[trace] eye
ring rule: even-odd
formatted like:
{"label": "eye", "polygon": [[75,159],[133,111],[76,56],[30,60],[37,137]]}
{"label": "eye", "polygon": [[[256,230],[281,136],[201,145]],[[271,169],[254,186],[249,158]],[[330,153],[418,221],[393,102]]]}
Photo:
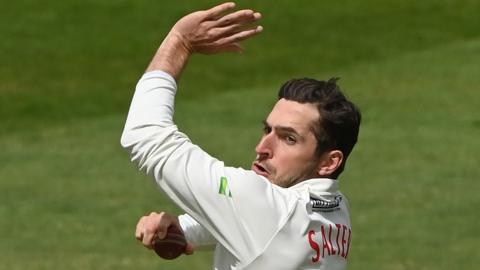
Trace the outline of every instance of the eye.
{"label": "eye", "polygon": [[290,145],[294,145],[297,141],[295,137],[293,136],[286,136],[285,139],[286,143]]}
{"label": "eye", "polygon": [[264,134],[269,134],[272,130],[273,129],[269,126],[264,126],[263,130]]}

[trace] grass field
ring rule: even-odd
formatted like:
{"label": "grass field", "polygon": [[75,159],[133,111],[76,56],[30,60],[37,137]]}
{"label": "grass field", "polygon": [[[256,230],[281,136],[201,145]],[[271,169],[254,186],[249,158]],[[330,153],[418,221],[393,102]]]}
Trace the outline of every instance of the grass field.
{"label": "grass field", "polygon": [[[253,149],[260,135],[261,123],[274,102],[274,96],[282,82],[292,77],[309,76],[324,79],[339,75],[341,86],[362,109],[364,119],[359,142],[341,179],[342,190],[350,199],[354,232],[349,269],[429,269],[475,269],[480,265],[478,223],[480,165],[480,20],[480,2],[467,0],[373,1],[237,1],[239,6],[259,9],[264,15],[262,36],[246,43],[247,51],[244,55],[195,56],[182,78],[177,105],[176,122],[194,141],[212,154],[235,166],[248,166],[254,155]],[[136,221],[142,215],[155,210],[179,212],[158,190],[152,181],[136,170],[118,143],[135,84],[170,26],[189,11],[214,5],[216,1],[194,1],[180,0],[170,3],[155,1],[26,1],[3,3],[0,19],[0,192],[0,269],[210,269],[212,253],[200,253],[171,262],[161,260],[138,244],[133,236]]]}

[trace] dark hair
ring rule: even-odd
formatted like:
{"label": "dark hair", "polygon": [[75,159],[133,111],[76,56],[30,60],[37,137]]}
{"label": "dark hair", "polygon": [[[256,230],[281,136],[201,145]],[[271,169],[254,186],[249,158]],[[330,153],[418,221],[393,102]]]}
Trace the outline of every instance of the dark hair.
{"label": "dark hair", "polygon": [[318,122],[313,125],[313,132],[317,140],[316,155],[319,156],[327,151],[334,150],[340,150],[344,156],[343,161],[339,168],[330,177],[337,178],[344,169],[347,158],[357,141],[361,119],[361,114],[357,106],[347,99],[336,83],[339,78],[332,78],[327,81],[320,81],[308,78],[301,79],[293,79],[285,83],[281,88],[278,94],[278,98],[294,101],[301,103],[311,103],[317,105],[320,117]]}

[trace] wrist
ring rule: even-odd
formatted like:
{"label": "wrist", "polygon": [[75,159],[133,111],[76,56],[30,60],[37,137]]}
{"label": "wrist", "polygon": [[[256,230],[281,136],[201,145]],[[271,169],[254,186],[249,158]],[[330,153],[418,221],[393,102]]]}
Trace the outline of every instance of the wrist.
{"label": "wrist", "polygon": [[160,70],[168,73],[174,77],[177,82],[192,52],[190,45],[187,43],[181,34],[172,29],[165,39],[163,41],[152,60],[146,71]]}

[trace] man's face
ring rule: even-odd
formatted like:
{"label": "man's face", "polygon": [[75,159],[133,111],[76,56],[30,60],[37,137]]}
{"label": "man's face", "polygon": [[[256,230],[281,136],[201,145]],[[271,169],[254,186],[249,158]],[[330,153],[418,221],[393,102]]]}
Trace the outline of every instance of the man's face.
{"label": "man's face", "polygon": [[256,147],[257,158],[252,165],[252,170],[256,173],[265,177],[271,182],[282,187],[289,187],[301,181],[311,178],[318,177],[319,158],[315,157],[315,151],[317,143],[313,131],[313,126],[319,119],[319,112],[314,104],[307,103],[303,104],[293,101],[280,99],[276,104],[271,112],[265,122],[264,134]]}

